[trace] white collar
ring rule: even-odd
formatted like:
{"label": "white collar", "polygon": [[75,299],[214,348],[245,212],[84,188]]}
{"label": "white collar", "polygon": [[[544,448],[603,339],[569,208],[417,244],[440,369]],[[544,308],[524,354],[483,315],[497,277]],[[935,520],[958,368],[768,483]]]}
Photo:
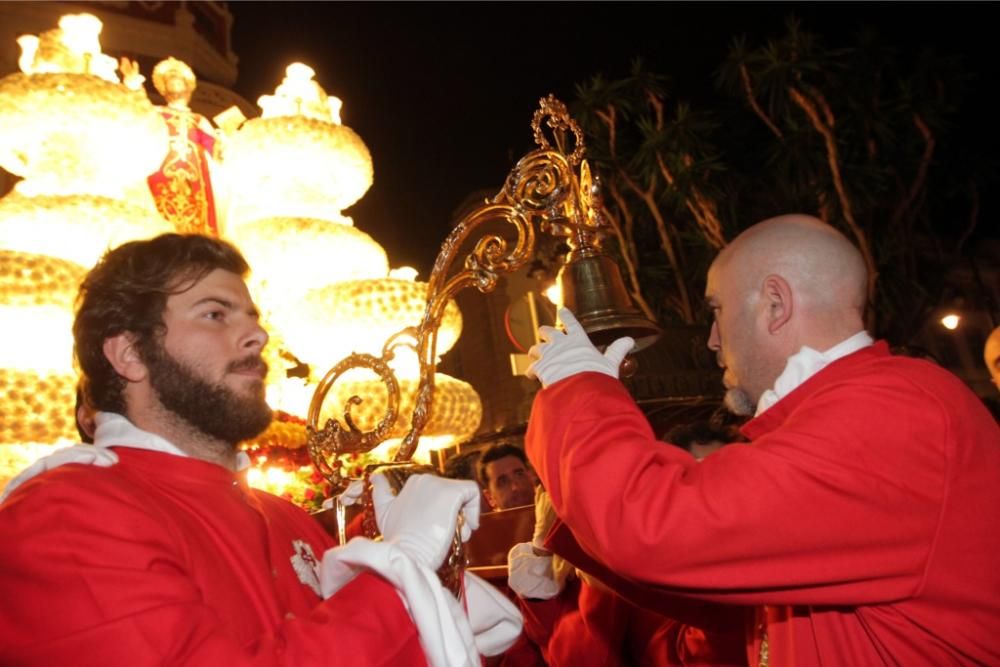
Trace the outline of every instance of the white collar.
{"label": "white collar", "polygon": [[807,346],[803,346],[801,350],[789,358],[783,371],[776,380],[773,388],[764,392],[759,399],[755,416],[760,415],[830,363],[873,344],[873,338],[862,330],[823,352],[819,352]]}
{"label": "white collar", "polygon": [[[138,428],[125,417],[117,413],[105,412],[98,412],[95,417],[96,426],[94,444],[100,447],[125,447],[159,452],[182,457],[190,457],[187,453],[162,437]],[[250,466],[250,459],[244,451],[237,452],[236,462],[237,470],[242,470]]]}

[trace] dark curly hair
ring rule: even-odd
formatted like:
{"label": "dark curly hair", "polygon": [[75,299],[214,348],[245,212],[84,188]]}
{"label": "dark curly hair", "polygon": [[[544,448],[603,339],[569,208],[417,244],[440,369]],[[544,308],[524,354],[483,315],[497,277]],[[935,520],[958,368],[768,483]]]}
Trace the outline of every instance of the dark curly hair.
{"label": "dark curly hair", "polygon": [[490,480],[487,471],[487,465],[492,462],[511,456],[518,458],[527,468],[529,464],[527,457],[523,449],[511,443],[496,443],[483,450],[477,463],[477,476],[479,484],[483,489],[488,488]]}
{"label": "dark curly hair", "polygon": [[141,350],[163,333],[163,313],[168,296],[184,291],[213,270],[222,269],[244,277],[250,269],[238,249],[225,241],[200,235],[183,235],[170,233],[147,240],[129,242],[107,252],[83,280],[77,298],[73,329],[75,358],[82,376],[82,386],[87,402],[97,410],[125,413],[123,391],[126,382],[117,373],[103,352],[104,341],[127,331],[133,334]]}

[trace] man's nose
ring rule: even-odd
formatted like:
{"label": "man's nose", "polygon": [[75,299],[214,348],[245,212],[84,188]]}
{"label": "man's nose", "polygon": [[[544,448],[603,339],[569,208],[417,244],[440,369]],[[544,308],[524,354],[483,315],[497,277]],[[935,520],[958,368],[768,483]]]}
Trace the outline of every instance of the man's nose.
{"label": "man's nose", "polygon": [[243,346],[249,349],[260,350],[264,348],[269,340],[269,335],[265,329],[261,326],[259,320],[253,320],[243,340]]}
{"label": "man's nose", "polygon": [[713,321],[707,343],[707,347],[711,350],[717,352],[721,349],[721,340],[719,334],[717,321]]}

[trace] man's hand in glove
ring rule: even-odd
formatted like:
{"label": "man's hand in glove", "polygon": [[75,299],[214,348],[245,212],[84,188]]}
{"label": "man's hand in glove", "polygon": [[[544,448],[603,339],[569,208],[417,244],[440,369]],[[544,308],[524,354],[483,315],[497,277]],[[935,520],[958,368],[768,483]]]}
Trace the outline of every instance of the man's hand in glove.
{"label": "man's hand in glove", "polygon": [[478,485],[474,481],[448,479],[427,474],[412,475],[397,496],[393,496],[388,481],[379,473],[372,476],[374,510],[378,527],[385,541],[394,543],[407,554],[432,570],[438,570],[449,551],[456,531],[456,522],[462,512],[461,539],[466,542],[479,524],[480,494]]}
{"label": "man's hand in glove", "polygon": [[619,378],[619,368],[623,359],[634,346],[634,340],[629,337],[622,337],[611,343],[603,354],[592,344],[582,326],[568,309],[562,307],[559,311],[559,317],[565,328],[565,332],[549,326],[539,327],[539,337],[543,342],[532,347],[529,351],[529,356],[534,360],[526,372],[527,377],[538,379],[544,387],[581,372],[600,372],[615,378]]}
{"label": "man's hand in glove", "polygon": [[536,555],[550,555],[544,546],[544,540],[555,521],[557,517],[551,503],[549,496],[542,486],[538,485],[535,491],[535,520],[533,538],[531,544]]}

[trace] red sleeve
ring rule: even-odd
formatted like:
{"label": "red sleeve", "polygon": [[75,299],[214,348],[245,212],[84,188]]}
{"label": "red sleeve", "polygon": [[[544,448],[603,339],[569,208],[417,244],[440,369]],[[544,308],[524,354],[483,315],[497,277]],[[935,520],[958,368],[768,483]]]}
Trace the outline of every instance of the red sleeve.
{"label": "red sleeve", "polygon": [[942,432],[939,413],[929,410],[906,423],[889,418],[900,407],[898,386],[833,385],[816,393],[776,430],[747,446],[731,445],[698,464],[684,451],[657,442],[647,422],[621,383],[602,374],[585,373],[564,380],[538,392],[526,436],[526,451],[549,492],[556,512],[572,529],[582,545],[618,574],[673,589],[683,594],[740,604],[861,604],[890,600],[912,593],[919,584],[922,568],[934,536],[942,501],[945,463],[940,446],[922,446],[917,453],[906,446],[918,432]]}
{"label": "red sleeve", "polygon": [[565,589],[557,596],[548,600],[531,600],[515,596],[521,610],[524,622],[523,632],[533,643],[542,648],[543,652],[548,662],[548,645],[554,631],[564,617],[578,610],[579,582],[574,576],[567,580]]}
{"label": "red sleeve", "polygon": [[[0,509],[0,588],[3,598],[0,620],[0,664],[55,665],[59,664],[228,666],[313,665],[426,665],[415,628],[394,587],[372,574],[361,575],[334,596],[299,614],[281,614],[277,595],[256,584],[246,587],[260,596],[259,609],[234,610],[225,617],[202,600],[202,592],[178,565],[177,542],[137,496],[125,504],[119,494],[61,482],[59,472],[76,466],[67,466],[22,486]],[[250,642],[237,640],[233,625],[267,628]],[[220,559],[232,558],[232,570],[245,560],[220,553]],[[238,577],[252,580],[252,572],[239,572]]]}

